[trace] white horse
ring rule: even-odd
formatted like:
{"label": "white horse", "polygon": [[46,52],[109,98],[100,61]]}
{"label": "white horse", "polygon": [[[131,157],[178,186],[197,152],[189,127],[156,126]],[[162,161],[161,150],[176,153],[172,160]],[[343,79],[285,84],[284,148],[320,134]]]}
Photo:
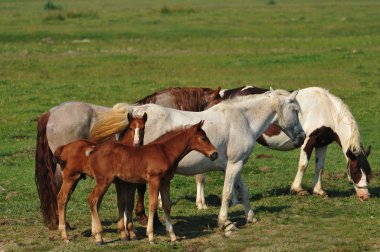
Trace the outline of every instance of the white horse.
{"label": "white horse", "polygon": [[[149,143],[164,133],[181,125],[191,124],[205,119],[203,128],[209,137],[211,142],[218,150],[219,156],[217,160],[213,162],[194,152],[185,157],[179,164],[176,173],[184,175],[193,175],[213,170],[225,171],[225,176],[221,208],[218,218],[218,224],[225,227],[231,223],[228,219],[228,205],[233,187],[236,181],[243,199],[247,223],[255,222],[254,214],[249,203],[249,195],[240,174],[243,165],[248,159],[253,150],[256,140],[268,127],[272,123],[280,127],[292,140],[295,146],[299,146],[303,143],[305,136],[298,119],[299,106],[296,100],[297,91],[292,93],[280,89],[263,94],[237,98],[220,103],[209,109],[201,112],[188,112],[171,109],[151,104],[142,106],[114,105],[114,112],[109,113],[94,126],[91,135],[95,138],[108,137],[102,134],[102,128],[110,130],[113,124],[118,125],[113,132],[108,131],[109,134],[113,134],[124,128],[118,126],[122,123],[127,124],[126,113],[132,110],[139,113],[148,113],[148,119],[146,125],[144,142]],[[149,213],[150,217],[154,213]]]}
{"label": "white horse", "polygon": [[[367,158],[370,153],[370,145],[366,151],[364,150],[361,143],[361,139],[358,126],[351,112],[341,99],[333,95],[323,88],[312,87],[299,90],[297,100],[301,108],[299,118],[306,135],[305,141],[301,148],[297,174],[291,186],[291,192],[301,195],[306,195],[309,193],[301,187],[303,175],[309,163],[313,149],[315,149],[315,174],[312,188],[312,192],[317,195],[328,196],[322,188],[321,180],[327,148],[329,144],[335,141],[339,144],[346,159],[347,165],[348,179],[352,183],[357,194],[360,200],[365,200],[369,198],[368,185],[369,178],[371,177],[371,168],[368,162]],[[276,127],[272,125],[258,140],[259,143],[272,149],[284,151],[292,150],[298,148],[292,142],[286,134]],[[255,94],[264,92],[266,90],[248,86],[231,90],[223,91],[222,97],[227,94],[233,97],[244,95]],[[197,176],[197,203],[198,209],[205,208],[204,189],[205,178]],[[231,203],[236,204],[238,201],[234,196]]]}

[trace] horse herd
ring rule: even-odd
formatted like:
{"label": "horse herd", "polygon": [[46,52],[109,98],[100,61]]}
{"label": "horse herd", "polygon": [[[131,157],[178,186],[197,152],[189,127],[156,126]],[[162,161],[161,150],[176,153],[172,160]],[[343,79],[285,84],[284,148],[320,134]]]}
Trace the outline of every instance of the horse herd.
{"label": "horse herd", "polygon": [[[140,223],[147,224],[147,239],[153,244],[153,228],[160,223],[157,213],[158,193],[161,195],[167,231],[172,242],[177,240],[171,222],[170,181],[175,174],[196,175],[197,191],[196,203],[199,210],[207,207],[204,199],[205,171],[221,170],[225,174],[221,207],[218,218],[218,225],[228,231],[234,229],[234,223],[228,220],[228,207],[230,200],[237,202],[236,195],[240,195],[244,207],[247,224],[256,222],[249,200],[249,193],[241,177],[241,169],[250,156],[256,142],[273,149],[285,151],[301,147],[298,171],[291,187],[291,192],[302,195],[310,194],[301,185],[303,175],[308,165],[313,149],[315,149],[315,174],[311,193],[328,196],[322,188],[321,178],[328,144],[335,141],[340,145],[347,162],[347,175],[361,201],[369,198],[368,183],[371,177],[371,168],[367,159],[371,147],[366,150],[362,146],[358,126],[351,112],[342,100],[321,88],[313,87],[291,92],[283,90],[269,90],[247,86],[228,90],[201,88],[169,88],[150,95],[132,105],[121,103],[109,108],[81,102],[67,102],[53,108],[39,117],[37,128],[37,138],[35,178],[45,224],[51,229],[59,227],[63,240],[67,241],[66,205],[78,182],[87,176],[94,178],[96,184],[88,198],[92,219],[92,232],[98,245],[103,244],[102,229],[98,213],[102,198],[112,183],[116,185],[118,212],[118,228],[122,239],[135,239],[132,216],[136,188],[138,193],[135,213]],[[147,183],[149,187],[149,215],[145,215],[144,198]]]}

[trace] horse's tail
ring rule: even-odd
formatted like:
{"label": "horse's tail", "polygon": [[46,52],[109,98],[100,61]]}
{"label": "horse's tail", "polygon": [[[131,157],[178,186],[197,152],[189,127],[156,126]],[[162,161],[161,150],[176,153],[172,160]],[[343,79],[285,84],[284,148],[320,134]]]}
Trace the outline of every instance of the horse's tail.
{"label": "horse's tail", "polygon": [[35,161],[35,181],[39,198],[40,198],[40,206],[45,224],[47,225],[49,229],[57,229],[57,222],[58,218],[57,213],[57,191],[56,186],[54,180],[54,173],[52,168],[52,164],[53,155],[49,147],[47,140],[46,133],[46,129],[48,121],[50,116],[50,112],[47,112],[39,117],[37,125],[37,141]]}
{"label": "horse's tail", "polygon": [[129,105],[123,104],[116,104],[111,111],[108,111],[101,114],[101,118],[95,123],[90,132],[90,140],[99,143],[113,135],[114,135],[123,131],[129,123],[128,118],[128,114],[131,110]]}

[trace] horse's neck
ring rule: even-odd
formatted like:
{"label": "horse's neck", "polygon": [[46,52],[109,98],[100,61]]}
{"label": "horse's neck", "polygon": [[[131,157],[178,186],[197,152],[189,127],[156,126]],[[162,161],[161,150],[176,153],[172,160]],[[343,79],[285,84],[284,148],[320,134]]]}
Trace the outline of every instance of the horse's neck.
{"label": "horse's neck", "polygon": [[[343,153],[345,154],[348,149],[352,147],[353,141],[360,141],[360,136],[357,125],[350,112],[347,107],[340,102],[340,101],[330,97],[330,100],[333,105],[330,109],[332,114],[332,117],[334,121],[334,132],[338,135]],[[348,111],[343,111],[343,115],[341,109],[347,110]],[[360,143],[357,144],[360,145]]]}
{"label": "horse's neck", "polygon": [[167,141],[160,143],[164,151],[169,162],[171,167],[176,164],[178,164],[181,159],[188,154],[191,150],[189,147],[190,137],[186,132],[184,132],[179,134],[174,137],[168,139]]}
{"label": "horse's neck", "polygon": [[267,96],[263,96],[255,99],[249,100],[244,101],[240,107],[242,112],[247,119],[250,127],[255,139],[262,134],[263,134],[272,122],[276,115],[271,102]]}
{"label": "horse's neck", "polygon": [[128,146],[133,146],[133,140],[131,135],[131,131],[129,130],[127,130],[127,131],[123,133],[122,138],[121,137],[120,142]]}

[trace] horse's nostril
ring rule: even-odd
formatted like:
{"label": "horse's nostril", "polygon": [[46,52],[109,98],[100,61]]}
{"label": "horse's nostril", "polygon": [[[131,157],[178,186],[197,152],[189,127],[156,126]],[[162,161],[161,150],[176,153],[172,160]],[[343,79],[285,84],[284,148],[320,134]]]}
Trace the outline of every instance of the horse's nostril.
{"label": "horse's nostril", "polygon": [[210,159],[213,161],[217,159],[218,158],[218,154],[219,153],[215,152],[211,154]]}

